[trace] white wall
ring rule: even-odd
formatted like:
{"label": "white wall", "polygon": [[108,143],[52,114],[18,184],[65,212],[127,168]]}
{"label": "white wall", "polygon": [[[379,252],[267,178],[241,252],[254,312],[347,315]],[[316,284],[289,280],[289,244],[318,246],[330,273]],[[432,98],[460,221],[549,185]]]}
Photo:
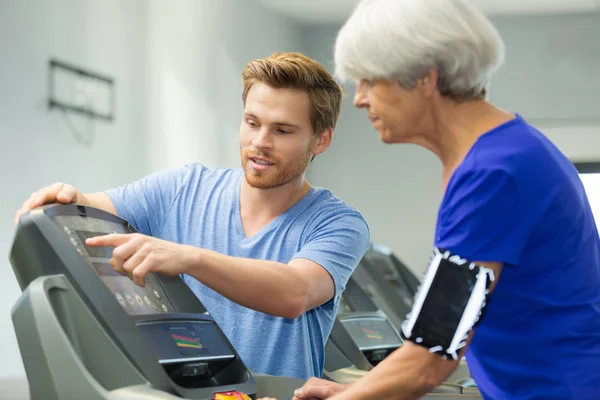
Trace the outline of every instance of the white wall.
{"label": "white wall", "polygon": [[[24,372],[10,317],[10,310],[20,294],[7,257],[13,234],[13,214],[32,191],[58,180],[72,183],[85,192],[100,190],[122,184],[154,171],[192,161],[202,161],[209,165],[239,166],[238,132],[241,119],[241,68],[252,59],[266,56],[277,50],[286,51],[300,50],[299,28],[253,2],[242,0],[56,0],[52,2],[28,0],[2,0],[0,6],[0,47],[2,54],[0,69],[0,165],[2,172],[3,196],[0,205],[0,253],[6,256],[0,262],[0,342],[0,377],[21,376]],[[48,111],[45,106],[47,91],[47,63],[51,56],[104,73],[116,79],[116,122],[94,122],[95,142],[89,148],[77,144],[61,113]],[[87,132],[86,120],[73,116],[72,121],[81,132]]]}
{"label": "white wall", "polygon": [[[574,161],[600,160],[600,41],[600,14],[514,17],[505,16],[493,18],[507,45],[507,61],[492,83],[491,100],[499,105],[520,113],[530,119]],[[327,153],[317,158],[309,173],[310,182],[328,188],[363,212],[371,228],[373,241],[387,245],[416,273],[424,272],[431,248],[438,206],[441,199],[441,166],[437,158],[421,148],[414,146],[390,146],[382,144],[366,116],[366,111],[352,107],[353,87],[347,86],[340,123],[333,143]],[[338,26],[312,27],[304,27],[303,35],[307,44],[306,53],[320,61],[333,71],[332,50]]]}
{"label": "white wall", "polygon": [[148,40],[148,133],[152,139],[149,151],[152,168],[158,169],[180,165],[185,160],[196,160],[211,166],[222,166],[239,167],[239,130],[243,107],[241,97],[241,70],[253,58],[263,58],[276,51],[300,51],[300,27],[253,1],[239,0],[202,0],[172,1],[152,0],[148,3],[149,11]]}
{"label": "white wall", "polygon": [[[104,188],[123,183],[146,171],[145,152],[137,145],[142,141],[143,123],[139,106],[144,100],[143,72],[144,31],[143,0],[125,2],[118,0],[62,0],[54,2],[29,0],[3,0],[0,6],[0,47],[2,54],[0,65],[0,167],[2,179],[2,200],[0,204],[0,323],[0,355],[0,376],[23,375],[23,369],[10,317],[10,309],[21,294],[8,261],[8,253],[13,234],[13,215],[33,190],[58,180],[70,182],[85,191]],[[47,96],[47,64],[51,56],[104,73],[116,79],[117,103],[116,122],[94,122],[95,140],[91,148],[77,144],[61,112],[48,112],[45,104]],[[72,116],[72,123],[82,132],[89,133],[87,121]]]}

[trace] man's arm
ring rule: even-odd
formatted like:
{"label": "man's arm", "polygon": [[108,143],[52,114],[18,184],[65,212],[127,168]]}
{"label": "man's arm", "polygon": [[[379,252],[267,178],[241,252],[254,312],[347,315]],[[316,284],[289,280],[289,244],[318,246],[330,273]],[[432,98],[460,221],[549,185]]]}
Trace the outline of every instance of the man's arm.
{"label": "man's arm", "polygon": [[65,204],[76,203],[97,208],[117,215],[117,211],[111,199],[105,193],[101,193],[84,194],[71,185],[60,182],[58,182],[34,192],[23,204],[16,214],[14,224],[17,225],[20,216],[30,211],[35,208],[48,204],[55,203],[61,203]]}
{"label": "man's arm", "polygon": [[165,215],[169,211],[175,197],[189,175],[195,173],[194,178],[199,181],[204,170],[201,166],[187,165],[183,168],[174,168],[149,175],[131,183],[102,192],[84,194],[71,185],[59,182],[43,188],[33,193],[23,204],[15,216],[15,227],[21,215],[45,204],[58,203],[68,204],[75,203],[97,208],[119,216],[129,222],[140,232],[156,236],[164,223]]}
{"label": "man's arm", "polygon": [[[403,346],[389,356],[361,379],[348,387],[342,392],[328,399],[333,400],[377,399],[382,400],[389,399],[402,400],[417,399],[428,393],[434,388],[444,382],[457,366],[472,339],[474,331],[471,331],[465,347],[459,352],[459,360],[446,360],[437,354],[430,353],[428,349],[410,341],[406,341]],[[496,285],[502,269],[502,263],[478,262],[476,264],[492,269],[495,275],[495,279],[489,289],[491,293]],[[308,385],[301,389],[300,396],[296,395],[295,399],[309,399],[316,396]]]}
{"label": "man's arm", "polygon": [[303,245],[287,264],[271,261],[237,258],[202,249],[198,251],[196,259],[188,274],[219,293],[237,303],[268,314],[290,318],[297,318],[303,313],[328,302],[343,290],[348,279],[369,246],[370,240],[368,226],[360,214],[345,207],[340,207],[321,212],[311,228]]}
{"label": "man's arm", "polygon": [[335,291],[333,279],[323,267],[312,261],[305,259],[293,259],[288,265],[277,262],[233,257],[224,255],[213,251],[198,249],[195,262],[191,266],[186,273],[231,300],[246,307],[272,315],[288,318],[296,318],[306,311],[321,305],[333,298]]}
{"label": "man's arm", "polygon": [[369,234],[366,222],[357,214],[336,215],[314,229],[304,245],[287,264],[279,262],[227,256],[213,251],[175,243],[140,234],[126,235],[113,234],[87,239],[88,246],[114,246],[111,264],[116,271],[129,276],[139,285],[144,285],[145,276],[151,272],[175,275],[185,274],[191,276],[222,295],[239,304],[267,314],[288,318],[296,318],[306,311],[326,303],[343,290],[345,283],[369,246]]}
{"label": "man's arm", "polygon": [[288,318],[296,318],[304,312],[329,301],[335,295],[334,281],[325,268],[310,260],[297,258],[286,264],[277,262],[228,256],[212,251],[167,241],[140,234],[111,234],[87,239],[86,245],[98,247],[115,247],[110,263],[116,271],[128,276],[141,286],[145,286],[145,276],[151,272],[173,276],[183,274],[190,275],[217,292],[237,303],[252,309],[272,315]]}
{"label": "man's arm", "polygon": [[81,198],[76,201],[77,203],[97,208],[113,214],[118,216],[118,213],[113,203],[108,195],[104,192],[97,192],[99,193],[81,194]]}

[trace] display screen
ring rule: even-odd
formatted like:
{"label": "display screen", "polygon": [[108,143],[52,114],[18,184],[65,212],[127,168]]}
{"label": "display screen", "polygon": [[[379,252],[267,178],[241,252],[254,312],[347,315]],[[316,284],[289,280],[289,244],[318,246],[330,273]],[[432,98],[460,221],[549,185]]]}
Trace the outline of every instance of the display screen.
{"label": "display screen", "polygon": [[141,287],[135,284],[129,277],[121,275],[114,270],[109,263],[93,263],[94,268],[104,283],[113,294],[117,300],[128,314],[135,315],[166,313],[175,311],[171,302],[167,300],[165,294],[160,285],[156,282],[156,278],[151,274],[146,277],[146,283],[145,287]]}
{"label": "display screen", "polygon": [[[80,220],[68,220],[74,224],[64,225],[64,230],[79,253],[87,259],[105,285],[115,297],[118,302],[129,315],[136,315],[157,314],[175,312],[173,305],[167,298],[161,286],[153,274],[147,274],[145,281],[145,287],[138,286],[128,277],[120,274],[113,269],[109,262],[112,256],[113,247],[92,247],[85,244],[88,238],[105,235],[112,233],[127,233],[120,227],[106,221],[94,220],[88,220],[95,225],[89,227]],[[105,225],[99,226],[100,222]]]}
{"label": "display screen", "polygon": [[78,230],[76,232],[81,242],[84,246],[87,252],[90,257],[99,258],[106,258],[111,259],[114,247],[93,247],[85,245],[86,240],[93,237],[107,235],[107,233],[99,232],[82,231]]}
{"label": "display screen", "polygon": [[387,320],[379,318],[367,317],[363,318],[342,319],[342,323],[350,335],[361,351],[386,348],[396,348],[402,346],[402,341],[397,332],[391,326]]}
{"label": "display screen", "polygon": [[204,321],[202,322],[160,322],[139,325],[141,329],[153,343],[161,363],[166,364],[172,362],[179,362],[183,359],[198,360],[221,359],[236,357],[213,321]]}

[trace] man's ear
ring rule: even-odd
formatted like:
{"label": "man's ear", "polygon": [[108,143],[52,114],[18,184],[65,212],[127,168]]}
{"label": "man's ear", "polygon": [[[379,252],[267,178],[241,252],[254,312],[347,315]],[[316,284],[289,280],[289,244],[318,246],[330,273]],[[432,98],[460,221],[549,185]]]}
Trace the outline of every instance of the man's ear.
{"label": "man's ear", "polygon": [[315,155],[323,153],[330,145],[333,137],[333,128],[329,127],[322,131],[317,137],[314,144],[312,153]]}

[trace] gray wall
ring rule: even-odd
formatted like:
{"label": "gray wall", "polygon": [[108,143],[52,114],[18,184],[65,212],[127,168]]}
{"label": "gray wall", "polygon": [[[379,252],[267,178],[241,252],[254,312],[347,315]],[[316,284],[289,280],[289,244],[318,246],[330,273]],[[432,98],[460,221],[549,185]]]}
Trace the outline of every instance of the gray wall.
{"label": "gray wall", "polygon": [[[56,181],[70,182],[85,192],[101,190],[125,183],[157,170],[199,160],[210,166],[239,166],[238,136],[241,119],[241,69],[250,59],[267,56],[276,50],[301,51],[299,28],[256,3],[243,0],[58,0],[52,1],[2,0],[0,8],[0,48],[2,52],[0,71],[0,165],[2,172],[2,200],[0,207],[0,266],[0,350],[0,376],[18,376],[24,373],[10,317],[10,310],[20,293],[7,258],[13,234],[13,215],[32,191]],[[113,123],[94,122],[95,141],[91,147],[78,144],[73,135],[90,133],[88,122],[84,119],[46,110],[47,64],[51,56],[110,75],[116,79],[116,119]],[[77,130],[69,129],[69,120]]]}
{"label": "gray wall", "polygon": [[[22,374],[23,369],[10,317],[10,309],[21,294],[8,261],[8,253],[13,234],[13,215],[30,193],[40,187],[59,180],[69,181],[84,190],[101,189],[123,183],[143,173],[147,168],[145,151],[137,145],[142,142],[143,126],[142,111],[138,106],[144,100],[143,61],[145,21],[143,15],[143,0],[123,2],[119,0],[62,0],[53,2],[29,0],[3,0],[0,13],[0,47],[2,54],[0,65],[0,168],[2,179],[2,199],[0,203],[0,352],[0,376]],[[58,111],[48,112],[46,107],[47,89],[47,64],[51,56],[111,75],[117,82],[117,120],[113,123],[94,123],[95,140],[92,147],[81,146],[75,139],[74,134],[88,135],[91,131],[86,121],[76,116],[66,116]],[[127,160],[127,166],[116,160]],[[75,130],[69,128],[69,121],[74,125]]]}
{"label": "gray wall", "polygon": [[301,39],[299,26],[263,7],[255,1],[237,0],[193,0],[179,1],[149,0],[148,4],[149,22],[147,32],[148,43],[147,64],[147,138],[149,159],[153,170],[180,165],[188,161],[200,161],[209,166],[239,166],[239,148],[238,139],[243,107],[241,97],[241,69],[252,59],[265,57],[276,51],[301,51]]}
{"label": "gray wall", "polygon": [[600,13],[574,15],[527,16],[495,19],[496,25],[502,34],[507,46],[506,63],[493,83],[491,99],[501,106],[521,112],[531,120],[543,124],[561,126],[589,121],[600,124]]}
{"label": "gray wall", "polygon": [[[536,123],[572,160],[600,160],[600,14],[583,15],[499,17],[494,19],[506,42],[507,56],[505,64],[492,83],[491,100],[501,106],[517,112]],[[348,85],[339,126],[332,145],[325,154],[317,158],[309,173],[309,179],[314,184],[332,189],[336,194],[361,210],[370,225],[373,241],[387,245],[417,273],[423,272],[430,253],[438,206],[441,199],[441,166],[437,158],[423,149],[412,145],[392,146],[382,144],[366,116],[366,111],[352,107],[353,86]],[[307,54],[318,59],[333,71],[332,50],[338,26],[319,27],[306,27],[303,32]]]}

